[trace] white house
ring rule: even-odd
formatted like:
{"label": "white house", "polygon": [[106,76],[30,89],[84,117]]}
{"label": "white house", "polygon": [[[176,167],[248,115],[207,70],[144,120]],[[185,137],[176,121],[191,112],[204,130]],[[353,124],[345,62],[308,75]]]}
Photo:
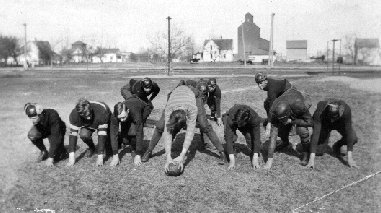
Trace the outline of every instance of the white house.
{"label": "white house", "polygon": [[233,53],[233,48],[232,43],[233,45],[233,40],[231,39],[209,39],[211,40],[206,40],[204,41],[202,57],[202,61],[205,62],[231,62],[234,60]]}
{"label": "white house", "polygon": [[81,41],[77,41],[72,44],[72,48],[71,52],[72,56],[71,62],[79,63],[82,62],[86,62],[87,52],[87,44],[86,44]]}
{"label": "white house", "polygon": [[95,63],[116,63],[127,62],[130,54],[132,53],[127,52],[120,52],[120,50],[118,49],[100,49],[102,50],[98,50],[98,54],[94,55],[92,58],[92,62]]}
{"label": "white house", "polygon": [[27,64],[25,63],[26,61],[29,66],[34,66],[39,64],[39,51],[37,43],[39,41],[30,41],[26,43],[28,44],[27,45],[26,49],[27,51],[25,55],[24,51],[24,47],[25,46],[21,47],[22,54],[20,54],[17,58],[19,64]]}

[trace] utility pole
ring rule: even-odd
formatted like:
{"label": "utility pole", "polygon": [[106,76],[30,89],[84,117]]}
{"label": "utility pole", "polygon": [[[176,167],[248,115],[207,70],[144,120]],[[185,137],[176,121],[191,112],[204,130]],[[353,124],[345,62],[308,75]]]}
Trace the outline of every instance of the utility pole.
{"label": "utility pole", "polygon": [[167,17],[168,23],[168,58],[167,56],[168,60],[168,71],[167,75],[170,75],[171,57],[171,47],[170,32],[170,23],[171,17],[169,16]]}
{"label": "utility pole", "polygon": [[244,62],[245,68],[246,66],[246,56],[245,45],[244,32],[244,28],[243,30],[244,26],[244,21],[242,24],[242,29],[241,27],[242,32],[242,36],[243,50]]}
{"label": "utility pole", "polygon": [[271,16],[271,27],[270,42],[269,58],[268,65],[271,67],[273,67],[273,21],[275,14],[276,13],[272,13]]}
{"label": "utility pole", "polygon": [[343,57],[341,55],[341,43],[342,39],[338,39],[340,40],[340,47],[339,56],[341,59],[339,65],[339,73],[340,75],[341,62],[343,62]]}
{"label": "utility pole", "polygon": [[24,50],[24,69],[26,70],[28,69],[27,56],[27,24],[25,23],[23,23],[24,29],[24,41],[25,39],[24,43],[25,41]]}
{"label": "utility pole", "polygon": [[334,69],[335,59],[335,42],[339,40],[338,39],[334,39],[332,40],[333,44],[333,48],[332,63],[332,75],[334,73]]}
{"label": "utility pole", "polygon": [[329,60],[328,55],[329,41],[327,41],[327,45],[326,58],[325,56],[326,59],[327,67],[326,71],[328,72],[328,65],[329,67],[328,58]]}

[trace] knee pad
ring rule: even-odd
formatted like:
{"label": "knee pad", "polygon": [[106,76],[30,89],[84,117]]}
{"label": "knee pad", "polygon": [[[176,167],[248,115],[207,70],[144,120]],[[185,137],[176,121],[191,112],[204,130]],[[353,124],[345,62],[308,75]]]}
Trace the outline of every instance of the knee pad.
{"label": "knee pad", "polygon": [[89,129],[85,128],[81,128],[79,134],[81,139],[85,141],[91,140],[92,138],[92,133],[94,132]]}
{"label": "knee pad", "polygon": [[31,129],[29,130],[28,134],[28,138],[32,141],[34,141],[42,138],[42,133],[33,125]]}

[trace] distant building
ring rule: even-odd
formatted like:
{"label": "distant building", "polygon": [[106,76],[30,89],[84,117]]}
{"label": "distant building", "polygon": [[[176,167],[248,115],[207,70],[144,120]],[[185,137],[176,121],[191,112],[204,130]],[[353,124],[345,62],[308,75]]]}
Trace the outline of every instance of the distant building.
{"label": "distant building", "polygon": [[95,63],[118,63],[125,62],[128,60],[129,54],[120,52],[120,50],[115,48],[116,49],[98,49],[96,54],[93,56],[92,57],[92,62]]}
{"label": "distant building", "polygon": [[56,54],[51,50],[50,42],[46,41],[31,41],[27,42],[27,50],[26,55],[24,51],[24,46],[23,46],[19,49],[22,51],[20,55],[17,58],[19,64],[25,64],[25,59],[29,66],[32,66],[46,64],[50,64],[50,57]]}
{"label": "distant building", "polygon": [[290,40],[286,41],[286,60],[289,61],[306,61],[308,60],[307,53],[307,40]]}
{"label": "distant building", "polygon": [[356,39],[355,42],[354,47],[355,51],[354,55],[356,64],[377,65],[381,65],[380,54],[380,50],[379,39]]}
{"label": "distant building", "polygon": [[[249,13],[245,13],[245,22],[240,25],[237,30],[238,38],[237,36],[238,44],[238,53],[237,57],[242,60],[244,59],[244,48],[246,53],[246,59],[250,58],[259,58],[264,59],[269,53],[269,41],[260,37],[260,29],[253,21],[253,16]],[[245,49],[243,45],[243,44],[245,44]]]}
{"label": "distant building", "polygon": [[87,44],[86,44],[81,41],[77,41],[73,43],[72,46],[71,52],[72,56],[71,62],[79,63],[86,62],[88,58],[87,53]]}
{"label": "distant building", "polygon": [[207,62],[230,62],[234,60],[233,53],[233,40],[231,39],[212,39],[208,40],[205,40],[203,46],[202,61]]}

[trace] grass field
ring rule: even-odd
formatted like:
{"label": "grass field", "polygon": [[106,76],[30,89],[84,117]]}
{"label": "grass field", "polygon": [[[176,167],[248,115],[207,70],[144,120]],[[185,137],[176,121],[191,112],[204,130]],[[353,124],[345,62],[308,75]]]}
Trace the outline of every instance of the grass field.
{"label": "grass field", "polygon": [[[66,161],[60,162],[53,168],[46,168],[44,163],[37,164],[33,162],[38,153],[36,148],[29,142],[26,135],[31,125],[23,111],[23,107],[26,102],[37,102],[48,108],[56,108],[64,121],[68,124],[68,116],[78,98],[84,96],[92,100],[103,100],[111,107],[117,102],[121,100],[120,89],[132,76],[157,74],[157,70],[140,72],[92,72],[88,74],[82,71],[48,72],[16,72],[0,73],[1,122],[0,127],[1,138],[0,145],[0,167],[1,189],[0,212],[32,212],[39,209],[50,209],[59,212],[289,212],[321,196],[376,172],[381,170],[380,133],[380,110],[381,94],[352,89],[349,85],[335,81],[318,81],[324,77],[318,76],[311,78],[291,78],[290,81],[302,91],[310,95],[313,102],[312,113],[318,101],[330,97],[344,99],[352,108],[354,126],[360,140],[354,150],[354,159],[361,168],[351,169],[332,156],[330,148],[320,147],[326,153],[315,160],[316,170],[309,170],[299,165],[299,158],[290,150],[276,154],[272,171],[252,170],[243,138],[240,134],[238,146],[242,152],[238,154],[237,168],[233,171],[228,171],[226,166],[218,166],[215,151],[211,145],[201,149],[200,136],[196,135],[190,150],[192,154],[182,176],[178,177],[166,177],[163,170],[165,161],[162,140],[154,151],[154,157],[140,167],[134,167],[127,149],[122,152],[122,163],[116,168],[109,167],[110,159],[100,168],[95,167],[96,156],[90,159],[80,158],[74,167],[66,168]],[[381,212],[381,179],[379,175],[342,190],[312,204],[298,210],[298,212]],[[218,76],[218,70],[213,72],[223,92],[222,111],[226,110],[236,103],[251,105],[261,116],[264,116],[263,102],[266,94],[254,86],[254,76],[231,77]],[[161,89],[160,95],[152,102],[156,108],[150,117],[157,119],[165,104],[166,95],[177,83],[180,78],[155,78]],[[145,143],[152,137],[152,129],[145,128]],[[76,153],[77,158],[86,149],[86,145],[79,140],[80,149]],[[223,142],[223,129],[213,124],[219,137]],[[332,135],[329,145],[339,138],[338,134]],[[181,146],[181,134],[174,143],[177,147]],[[292,144],[300,141],[296,136],[291,136]],[[66,137],[65,144],[69,143]]]}

